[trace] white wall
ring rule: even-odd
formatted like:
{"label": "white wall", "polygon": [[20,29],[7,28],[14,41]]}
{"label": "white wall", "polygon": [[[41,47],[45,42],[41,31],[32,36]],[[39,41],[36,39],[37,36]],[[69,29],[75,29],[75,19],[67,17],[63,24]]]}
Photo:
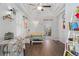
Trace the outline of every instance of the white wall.
{"label": "white wall", "polygon": [[4,35],[4,33],[10,32],[14,32],[15,33],[16,32],[15,27],[16,29],[16,22],[14,21],[10,23],[3,21],[2,17],[1,19],[0,17],[0,38],[3,39]]}
{"label": "white wall", "polygon": [[59,32],[58,27],[58,19],[56,18],[54,18],[52,24],[52,39],[54,40],[58,40],[59,36],[58,30]]}
{"label": "white wall", "polygon": [[[22,23],[23,22],[23,19],[22,17],[23,15],[21,11],[17,10],[16,15],[14,19],[12,22],[7,21],[3,20],[2,16],[5,15],[5,11],[7,11],[8,7],[9,4],[0,4],[0,7],[1,9],[0,10],[1,12],[0,12],[0,40],[3,40],[4,38],[4,34],[8,32],[13,32],[15,34],[15,36],[19,36],[20,35],[21,36],[25,32],[26,29],[23,27],[23,23]],[[5,8],[2,7],[5,7]],[[6,8],[6,9],[5,9]]]}
{"label": "white wall", "polygon": [[[27,19],[33,24],[29,25],[30,31],[44,31],[44,23],[43,19],[50,19],[54,20],[51,22],[52,30],[52,39],[57,40],[59,39],[61,42],[65,42],[65,39],[63,39],[64,37],[63,36],[64,34],[62,33],[66,31],[62,30],[62,25],[61,27],[62,19],[62,14],[58,17],[53,17],[53,11],[51,15],[50,15],[46,13],[47,14],[46,16],[44,12],[44,14],[39,12],[36,12],[35,16],[34,14],[29,14],[29,18]],[[27,29],[23,27],[23,22],[22,24],[23,20],[23,17],[22,19],[23,14],[21,10],[20,11],[18,7],[16,11],[17,11],[17,14],[14,21],[10,23],[5,22],[7,23],[5,23],[2,19],[2,14],[0,11],[0,17],[1,15],[0,20],[0,38],[3,39],[4,33],[9,31],[14,32],[15,36],[23,36],[23,34],[25,34]],[[37,20],[39,23],[37,27],[35,28],[33,23],[32,22],[33,20]],[[5,6],[7,4],[3,4],[1,8]],[[49,26],[51,25],[47,23],[46,27],[47,26]],[[5,8],[2,9],[5,10]],[[6,7],[7,9],[7,6]],[[4,13],[3,12],[3,14],[4,14]],[[38,13],[39,13],[39,14],[38,15]],[[43,14],[43,15],[42,16],[42,14]],[[49,23],[50,23],[50,22],[49,21]]]}
{"label": "white wall", "polygon": [[[2,16],[5,15],[4,11],[7,11],[8,8],[8,5],[14,6],[12,4],[1,4],[0,6],[2,6],[0,7],[2,10],[0,10],[0,11],[3,11],[2,13],[0,12],[0,39],[3,39],[4,38],[4,34],[8,32],[14,32],[15,36],[23,36],[23,34],[25,34],[26,33],[26,28],[23,27],[23,19],[22,16],[23,16],[23,14],[21,10],[18,10],[19,8],[18,7],[16,11],[17,11],[15,19],[12,22],[6,22],[6,21],[3,21]],[[29,25],[29,27],[31,31],[35,32],[34,31],[44,32],[44,22],[43,22],[43,19],[46,19],[43,17],[42,16],[36,16],[36,15],[35,16],[33,14],[32,15],[30,15],[30,17],[28,18],[29,20],[33,24]],[[37,27],[34,27],[34,24],[32,22],[34,20],[36,21],[37,20],[40,23],[37,25]],[[56,23],[53,21],[53,23],[51,23],[52,26],[56,26],[54,25]],[[56,30],[54,27],[52,27],[55,30]],[[5,6],[5,8],[1,8]],[[50,15],[48,19],[50,19]],[[53,19],[53,17],[51,17],[51,19]],[[49,24],[46,25],[49,26]],[[54,32],[54,31],[51,31]],[[3,11],[3,10],[5,10]],[[16,7],[15,7],[16,8]],[[6,8],[6,9],[5,8]],[[54,34],[55,34],[55,33]]]}
{"label": "white wall", "polygon": [[[29,22],[29,26],[30,32],[44,32],[43,23],[42,21],[38,20],[32,20],[32,18]],[[34,24],[33,22],[38,22],[38,24]]]}
{"label": "white wall", "polygon": [[63,29],[63,20],[66,20],[62,18],[64,12],[62,13],[58,16],[59,21],[58,25],[58,29],[59,33],[58,31],[59,35],[59,41],[62,41],[60,42],[65,43],[67,39],[67,33],[66,35],[67,31],[67,26],[66,28],[67,24],[65,22],[65,29]]}

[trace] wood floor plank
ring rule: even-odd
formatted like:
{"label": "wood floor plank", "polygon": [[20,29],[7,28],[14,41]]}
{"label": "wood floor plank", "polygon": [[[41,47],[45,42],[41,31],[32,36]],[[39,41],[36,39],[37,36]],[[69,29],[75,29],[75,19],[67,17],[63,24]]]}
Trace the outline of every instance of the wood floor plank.
{"label": "wood floor plank", "polygon": [[26,44],[25,55],[28,56],[62,56],[64,52],[64,44],[58,41],[56,41],[48,39],[49,40],[46,40],[42,43],[36,43],[32,45],[28,44]]}

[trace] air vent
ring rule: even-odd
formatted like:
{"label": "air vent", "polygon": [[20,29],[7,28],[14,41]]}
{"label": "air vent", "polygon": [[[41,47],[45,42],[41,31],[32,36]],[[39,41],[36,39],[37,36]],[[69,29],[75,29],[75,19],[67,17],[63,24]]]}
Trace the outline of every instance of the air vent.
{"label": "air vent", "polygon": [[42,19],[45,21],[53,21],[53,19]]}

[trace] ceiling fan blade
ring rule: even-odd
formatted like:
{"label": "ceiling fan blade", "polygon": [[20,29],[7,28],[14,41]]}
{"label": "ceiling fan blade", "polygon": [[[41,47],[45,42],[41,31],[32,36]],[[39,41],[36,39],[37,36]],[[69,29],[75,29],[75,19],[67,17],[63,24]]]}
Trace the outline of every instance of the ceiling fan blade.
{"label": "ceiling fan blade", "polygon": [[44,5],[41,7],[52,7],[49,5]]}
{"label": "ceiling fan blade", "polygon": [[36,10],[37,8],[36,7],[31,10]]}
{"label": "ceiling fan blade", "polygon": [[36,6],[33,4],[29,4],[27,5]]}

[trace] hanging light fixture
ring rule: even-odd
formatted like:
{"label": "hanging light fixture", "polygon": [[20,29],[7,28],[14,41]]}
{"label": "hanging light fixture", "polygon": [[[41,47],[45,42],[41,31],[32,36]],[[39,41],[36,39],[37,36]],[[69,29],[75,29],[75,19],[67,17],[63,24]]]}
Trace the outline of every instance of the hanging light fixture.
{"label": "hanging light fixture", "polygon": [[43,11],[43,6],[42,8],[41,2],[37,8],[37,10],[39,10]]}
{"label": "hanging light fixture", "polygon": [[42,6],[38,6],[37,9],[37,10],[41,10],[42,8]]}

